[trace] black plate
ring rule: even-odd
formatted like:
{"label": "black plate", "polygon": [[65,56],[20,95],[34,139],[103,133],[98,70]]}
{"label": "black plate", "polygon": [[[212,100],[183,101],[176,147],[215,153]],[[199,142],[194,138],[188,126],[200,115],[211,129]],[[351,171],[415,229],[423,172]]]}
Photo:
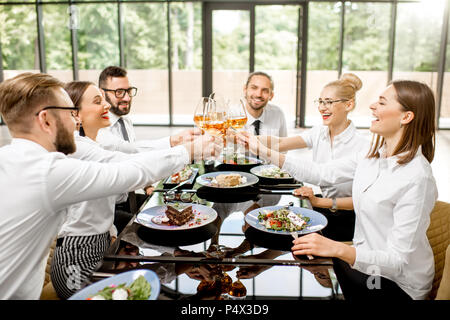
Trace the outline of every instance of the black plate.
{"label": "black plate", "polygon": [[216,166],[214,170],[215,171],[235,171],[250,172],[250,169],[256,166],[258,166],[264,163],[264,161],[263,160],[252,157],[246,157],[250,162],[251,163],[241,164],[237,164],[221,163],[217,165]]}
{"label": "black plate", "polygon": [[198,189],[196,194],[198,198],[213,202],[224,203],[237,203],[244,202],[257,199],[259,193],[258,189],[250,186],[241,188],[229,189],[222,189],[212,188],[203,186]]}
{"label": "black plate", "polygon": [[177,231],[171,231],[152,229],[141,225],[137,231],[137,234],[142,240],[151,244],[166,246],[184,246],[196,244],[206,241],[210,239],[218,232],[217,223],[217,219],[213,222],[205,225],[194,229],[181,230]]}
{"label": "black plate", "polygon": [[288,184],[292,184],[297,183],[297,182],[294,177],[284,178],[274,178],[266,177],[260,174],[259,172],[262,168],[266,167],[270,167],[274,165],[258,165],[260,166],[255,166],[250,169],[250,172],[255,175],[259,178],[259,184],[262,185],[267,185]]}
{"label": "black plate", "polygon": [[273,234],[261,231],[249,226],[245,232],[245,236],[248,241],[254,245],[269,249],[285,251],[290,251],[293,245],[292,241],[294,240],[292,236],[282,235]]}
{"label": "black plate", "polygon": [[[183,186],[184,189],[189,189],[193,188],[195,181],[196,178],[198,174],[199,169],[197,168],[191,168],[192,172],[191,175],[188,180]],[[164,189],[170,189],[178,185],[178,183],[172,183],[171,180],[171,176],[167,177],[163,184]]]}

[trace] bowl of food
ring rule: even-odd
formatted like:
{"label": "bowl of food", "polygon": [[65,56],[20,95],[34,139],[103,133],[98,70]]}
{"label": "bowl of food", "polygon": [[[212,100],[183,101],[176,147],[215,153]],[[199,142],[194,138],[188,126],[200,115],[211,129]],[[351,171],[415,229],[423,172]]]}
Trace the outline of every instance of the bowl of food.
{"label": "bowl of food", "polygon": [[154,271],[139,269],[118,274],[94,283],[82,289],[69,298],[69,300],[155,300],[158,298],[160,290],[160,280]]}
{"label": "bowl of food", "polygon": [[249,172],[251,168],[260,165],[264,163],[264,161],[255,157],[249,156],[243,154],[233,153],[233,154],[224,156],[223,162],[217,165],[216,168],[219,171],[236,171]]}
{"label": "bowl of food", "polygon": [[260,231],[278,235],[290,236],[293,231],[299,235],[304,235],[310,233],[319,231],[326,227],[328,221],[324,215],[316,211],[299,207],[268,206],[253,210],[246,214],[245,221],[252,227]]}
{"label": "bowl of food", "polygon": [[201,175],[197,179],[197,183],[203,186],[220,189],[233,189],[246,187],[251,186],[258,183],[259,179],[254,175],[250,173],[245,172],[233,171],[221,171],[217,172],[213,172]]}
{"label": "bowl of food", "polygon": [[277,166],[272,164],[268,164],[266,165],[262,165],[256,166],[250,169],[250,172],[255,175],[259,178],[259,184],[290,184],[295,183],[295,179],[287,172],[281,169]]}
{"label": "bowl of food", "polygon": [[185,187],[183,188],[189,189],[193,187],[196,178],[199,170],[198,168],[193,168],[188,165],[182,170],[173,174],[165,179],[163,185],[165,189],[169,189],[174,187],[183,182],[185,182],[183,186]]}

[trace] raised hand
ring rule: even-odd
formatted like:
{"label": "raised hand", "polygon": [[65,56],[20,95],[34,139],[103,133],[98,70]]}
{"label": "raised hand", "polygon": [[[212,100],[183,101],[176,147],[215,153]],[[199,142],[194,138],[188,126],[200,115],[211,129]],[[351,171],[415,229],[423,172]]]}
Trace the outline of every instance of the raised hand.
{"label": "raised hand", "polygon": [[188,151],[192,160],[198,161],[199,160],[215,158],[220,156],[222,151],[223,146],[223,142],[221,138],[212,136],[206,134],[200,136],[191,142],[185,143],[184,145]]}
{"label": "raised hand", "polygon": [[202,135],[202,130],[197,128],[193,128],[191,129],[183,130],[183,131],[177,134],[170,137],[170,143],[171,147],[172,147],[190,142]]}

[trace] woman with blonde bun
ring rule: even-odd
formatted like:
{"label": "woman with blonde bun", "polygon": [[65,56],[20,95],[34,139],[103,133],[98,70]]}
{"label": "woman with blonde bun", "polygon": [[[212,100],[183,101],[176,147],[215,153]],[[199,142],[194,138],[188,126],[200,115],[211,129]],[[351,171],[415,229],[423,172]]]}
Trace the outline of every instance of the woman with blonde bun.
{"label": "woman with blonde bun", "polygon": [[[337,80],[330,82],[324,86],[319,97],[315,102],[324,122],[296,136],[282,138],[262,136],[257,138],[270,149],[281,152],[306,147],[313,150],[313,161],[317,163],[323,163],[348,156],[365,148],[368,149],[371,142],[359,133],[353,123],[348,117],[349,113],[355,108],[356,103],[355,99],[356,93],[362,86],[362,82],[355,74],[345,73]],[[349,241],[353,238],[355,218],[351,196],[352,192],[352,182],[347,182],[325,187],[321,186],[322,197],[315,196],[311,188],[305,186],[294,191],[295,195],[309,198],[314,209],[324,214],[328,220],[328,224],[322,233],[332,239],[342,241]]]}

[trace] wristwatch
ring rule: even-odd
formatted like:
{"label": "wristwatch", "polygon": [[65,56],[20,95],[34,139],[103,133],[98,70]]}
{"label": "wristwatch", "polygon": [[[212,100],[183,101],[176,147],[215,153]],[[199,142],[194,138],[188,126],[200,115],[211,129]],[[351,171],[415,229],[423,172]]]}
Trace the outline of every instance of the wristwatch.
{"label": "wristwatch", "polygon": [[336,198],[332,198],[332,205],[330,209],[328,209],[332,212],[336,212],[338,210],[337,206],[337,202]]}

